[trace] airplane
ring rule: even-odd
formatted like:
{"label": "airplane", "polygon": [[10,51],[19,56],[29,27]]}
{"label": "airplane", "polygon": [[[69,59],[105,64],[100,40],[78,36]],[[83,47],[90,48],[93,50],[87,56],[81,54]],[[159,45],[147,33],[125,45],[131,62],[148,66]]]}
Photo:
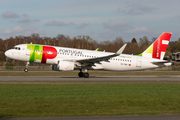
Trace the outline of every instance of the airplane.
{"label": "airplane", "polygon": [[[165,60],[163,60],[166,50],[170,40],[172,33],[164,32],[142,53],[138,55],[134,55],[122,54],[122,53],[125,48],[127,44],[124,44],[116,53],[99,51],[91,50],[78,49],[62,47],[58,47],[45,45],[33,44],[20,44],[15,46],[11,49],[10,49],[5,52],[5,56],[11,59],[27,62],[26,66],[24,70],[26,72],[28,72],[28,66],[29,62],[40,63],[48,64],[52,65],[52,70],[57,71],[72,71],[77,69],[81,71],[78,73],[79,78],[80,77],[88,78],[90,74],[86,71],[89,70],[97,70],[120,71],[128,71],[141,70],[161,67],[170,66],[171,64],[172,63]],[[82,70],[83,70],[85,71],[83,73]]]}

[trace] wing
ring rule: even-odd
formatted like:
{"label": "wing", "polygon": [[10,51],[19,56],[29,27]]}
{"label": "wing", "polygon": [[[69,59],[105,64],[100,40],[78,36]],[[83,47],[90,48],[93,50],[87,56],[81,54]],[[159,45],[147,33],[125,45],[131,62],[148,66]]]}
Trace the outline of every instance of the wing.
{"label": "wing", "polygon": [[[127,44],[124,44],[117,52],[111,55],[104,56],[100,57],[93,58],[81,59],[77,59],[73,60],[74,61],[72,62],[77,62],[83,64],[87,66],[88,65],[93,65],[94,63],[98,63],[102,61],[108,61],[110,58],[118,56],[121,54],[122,54],[122,53],[125,48]],[[68,60],[68,61],[72,61],[72,60]]]}

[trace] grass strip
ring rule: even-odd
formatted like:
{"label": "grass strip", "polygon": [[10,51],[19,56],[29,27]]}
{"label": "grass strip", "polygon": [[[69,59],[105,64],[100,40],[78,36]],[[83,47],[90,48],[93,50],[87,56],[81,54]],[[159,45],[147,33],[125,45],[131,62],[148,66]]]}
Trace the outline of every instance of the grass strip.
{"label": "grass strip", "polygon": [[159,83],[149,82],[139,83],[135,82],[127,83],[109,83],[111,82],[103,83],[76,83],[56,82],[48,83],[44,82],[32,83],[27,82],[18,83],[14,82],[10,83],[5,83],[1,82],[0,85],[0,118],[9,118],[32,117],[48,117],[71,116],[103,116],[126,115],[132,115],[139,114],[137,115],[170,114],[180,114],[180,82],[172,83]]}

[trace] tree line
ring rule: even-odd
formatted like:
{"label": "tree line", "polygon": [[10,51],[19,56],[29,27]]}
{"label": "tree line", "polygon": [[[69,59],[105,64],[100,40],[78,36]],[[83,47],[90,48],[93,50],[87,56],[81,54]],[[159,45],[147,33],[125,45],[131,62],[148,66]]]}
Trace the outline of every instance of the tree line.
{"label": "tree line", "polygon": [[[48,45],[55,46],[67,47],[74,48],[83,49],[94,50],[99,47],[99,51],[114,52],[115,52],[125,43],[123,39],[121,37],[117,37],[115,40],[111,41],[103,41],[99,42],[95,40],[89,36],[82,36],[80,35],[76,37],[71,38],[62,34],[58,34],[57,36],[52,38],[50,37],[40,37],[39,34],[38,34],[35,33],[30,36],[21,36],[11,37],[7,39],[4,40],[0,38],[0,66],[2,66],[5,61],[6,63],[6,58],[4,54],[5,51],[12,48],[14,46],[20,44],[25,44],[29,43],[38,44]],[[153,42],[158,38],[153,37],[150,41],[145,35],[144,37],[140,38],[139,37],[139,42],[134,38],[132,38],[132,40],[128,42],[125,42],[128,44],[123,52],[125,54],[132,54],[136,55],[141,53]],[[170,41],[169,45],[165,54],[169,56],[173,54],[172,53],[180,51],[180,38],[176,41]],[[21,63],[17,61],[16,60],[15,64],[18,65]]]}

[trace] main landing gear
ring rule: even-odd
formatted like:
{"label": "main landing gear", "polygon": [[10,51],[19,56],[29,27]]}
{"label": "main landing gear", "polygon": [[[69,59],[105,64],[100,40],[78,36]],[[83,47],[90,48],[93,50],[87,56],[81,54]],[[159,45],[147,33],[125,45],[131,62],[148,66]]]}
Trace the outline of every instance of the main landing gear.
{"label": "main landing gear", "polygon": [[28,72],[28,68],[29,62],[26,63],[26,69],[25,67],[24,72]]}
{"label": "main landing gear", "polygon": [[89,73],[87,72],[87,68],[83,74],[82,69],[80,69],[80,73],[79,71],[78,76],[81,77],[88,78],[89,77]]}

